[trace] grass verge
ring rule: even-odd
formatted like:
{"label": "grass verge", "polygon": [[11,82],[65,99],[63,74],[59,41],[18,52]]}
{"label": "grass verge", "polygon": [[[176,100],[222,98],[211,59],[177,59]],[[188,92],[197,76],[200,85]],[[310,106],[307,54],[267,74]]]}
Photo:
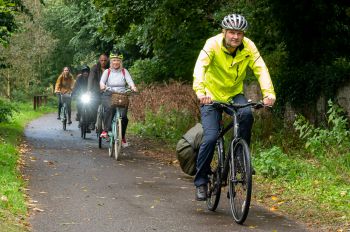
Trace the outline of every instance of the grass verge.
{"label": "grass verge", "polygon": [[13,103],[18,112],[14,113],[13,118],[8,122],[1,122],[0,125],[0,231],[28,231],[26,220],[27,209],[25,196],[24,192],[25,184],[20,171],[20,166],[21,142],[24,129],[28,122],[48,112],[52,112],[54,108],[46,107],[42,107],[35,111],[33,109],[31,104],[27,103]]}

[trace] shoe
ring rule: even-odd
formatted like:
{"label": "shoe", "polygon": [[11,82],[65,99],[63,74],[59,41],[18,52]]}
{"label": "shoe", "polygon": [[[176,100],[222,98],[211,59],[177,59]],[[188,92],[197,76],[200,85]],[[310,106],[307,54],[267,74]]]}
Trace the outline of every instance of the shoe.
{"label": "shoe", "polygon": [[94,123],[90,123],[89,126],[89,128],[91,131],[95,129],[95,124]]}
{"label": "shoe", "polygon": [[57,119],[58,120],[62,119],[58,116]]}
{"label": "shoe", "polygon": [[77,115],[75,118],[75,121],[79,121],[80,119],[79,115],[78,117]]}
{"label": "shoe", "polygon": [[72,121],[70,120],[68,120],[67,124],[72,124]]}
{"label": "shoe", "polygon": [[122,147],[124,148],[129,146],[129,144],[124,137],[122,140]]}
{"label": "shoe", "polygon": [[252,168],[252,175],[256,175],[256,172],[254,168]]}
{"label": "shoe", "polygon": [[207,185],[202,185],[198,187],[196,187],[196,200],[199,201],[206,201],[207,199]]}
{"label": "shoe", "polygon": [[102,133],[100,135],[101,138],[105,138],[105,139],[109,138],[107,131],[102,131]]}

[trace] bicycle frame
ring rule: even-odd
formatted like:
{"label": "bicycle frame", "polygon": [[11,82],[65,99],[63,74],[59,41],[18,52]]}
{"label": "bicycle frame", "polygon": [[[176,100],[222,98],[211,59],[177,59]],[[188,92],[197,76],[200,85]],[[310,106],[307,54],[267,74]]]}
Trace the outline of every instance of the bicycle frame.
{"label": "bicycle frame", "polygon": [[[225,128],[222,124],[220,127],[219,134],[218,132],[217,140],[219,140],[219,138],[222,138],[223,143],[218,145],[220,152],[218,152],[219,157],[218,158],[221,169],[221,175],[222,179],[220,180],[224,181],[223,187],[224,185],[225,187],[228,174],[230,157],[229,158],[230,149],[227,154],[227,156],[225,152],[224,141],[224,135],[232,128],[233,128],[233,132],[232,133],[233,137],[230,144],[238,139],[239,135],[239,125],[237,117],[237,110],[233,109],[232,108],[232,112],[233,114],[229,116],[232,118],[231,123],[229,123]],[[232,147],[228,148],[231,149],[231,148]]]}

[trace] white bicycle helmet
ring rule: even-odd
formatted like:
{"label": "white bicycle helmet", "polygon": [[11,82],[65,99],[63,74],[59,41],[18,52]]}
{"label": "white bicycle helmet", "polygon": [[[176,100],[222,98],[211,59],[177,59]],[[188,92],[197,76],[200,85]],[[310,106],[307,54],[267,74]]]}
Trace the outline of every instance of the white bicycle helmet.
{"label": "white bicycle helmet", "polygon": [[227,29],[235,30],[246,31],[248,27],[248,23],[246,19],[241,15],[237,14],[232,14],[225,16],[221,23],[222,28]]}

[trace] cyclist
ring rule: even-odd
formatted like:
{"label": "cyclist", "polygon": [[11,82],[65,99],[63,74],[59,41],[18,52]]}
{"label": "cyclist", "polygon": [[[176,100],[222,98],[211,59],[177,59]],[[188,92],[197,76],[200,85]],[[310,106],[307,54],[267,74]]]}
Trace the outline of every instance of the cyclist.
{"label": "cyclist", "polygon": [[[79,121],[80,119],[82,109],[81,102],[79,98],[81,95],[87,92],[88,79],[90,71],[90,70],[89,66],[85,65],[83,65],[81,69],[81,73],[77,75],[72,94],[72,96],[77,97],[78,97],[77,102],[77,108],[76,121]],[[89,114],[89,118],[91,117]]]}
{"label": "cyclist", "polygon": [[[57,94],[58,98],[58,115],[57,119],[60,119],[60,113],[62,105],[61,98],[61,94],[71,94],[74,84],[74,79],[72,74],[71,73],[69,68],[64,66],[63,71],[59,76],[56,82],[55,87],[55,93]],[[70,99],[67,103],[68,111],[68,122],[66,123],[70,124],[72,123],[71,118],[71,101]]]}
{"label": "cyclist", "polygon": [[92,96],[93,101],[91,107],[92,117],[91,119],[92,121],[89,127],[92,131],[94,129],[96,121],[98,107],[101,101],[100,98],[101,98],[100,87],[100,80],[103,72],[109,67],[109,63],[108,56],[105,54],[101,54],[99,57],[99,62],[98,60],[97,64],[93,65],[89,74],[88,82],[88,86],[87,88],[90,93]]}
{"label": "cyclist", "polygon": [[[101,137],[108,140],[108,131],[111,130],[111,126],[112,118],[115,113],[115,109],[111,107],[111,93],[125,93],[127,85],[135,92],[137,92],[137,89],[128,71],[122,66],[123,54],[116,52],[115,53],[111,53],[109,57],[110,61],[110,69],[107,69],[103,72],[100,83],[100,88],[102,91],[106,91],[108,87],[108,92],[105,92],[102,99],[102,103],[104,107],[105,116],[103,120],[104,120],[104,129],[102,133],[101,132]],[[127,148],[128,144],[125,137],[128,122],[127,113],[128,107],[124,108],[121,108],[122,124],[122,146]]]}
{"label": "cyclist", "polygon": [[[236,14],[231,14],[224,17],[221,23],[222,29],[222,33],[208,39],[200,52],[194,68],[194,75],[193,88],[200,102],[201,118],[204,132],[203,137],[203,142],[200,147],[197,159],[196,174],[194,180],[194,184],[196,187],[196,200],[203,201],[207,199],[207,191],[208,175],[210,171],[210,164],[212,160],[219,128],[219,123],[222,117],[222,111],[209,105],[212,101],[227,102],[232,100],[236,103],[241,104],[247,103],[247,100],[243,94],[243,81],[246,75],[246,71],[248,67],[252,69],[259,82],[263,97],[263,103],[268,106],[272,106],[276,99],[273,85],[267,68],[255,45],[251,40],[244,36],[249,24],[242,15]],[[239,114],[240,136],[245,139],[248,144],[250,143],[251,132],[253,121],[253,116],[250,107],[239,109]]]}

